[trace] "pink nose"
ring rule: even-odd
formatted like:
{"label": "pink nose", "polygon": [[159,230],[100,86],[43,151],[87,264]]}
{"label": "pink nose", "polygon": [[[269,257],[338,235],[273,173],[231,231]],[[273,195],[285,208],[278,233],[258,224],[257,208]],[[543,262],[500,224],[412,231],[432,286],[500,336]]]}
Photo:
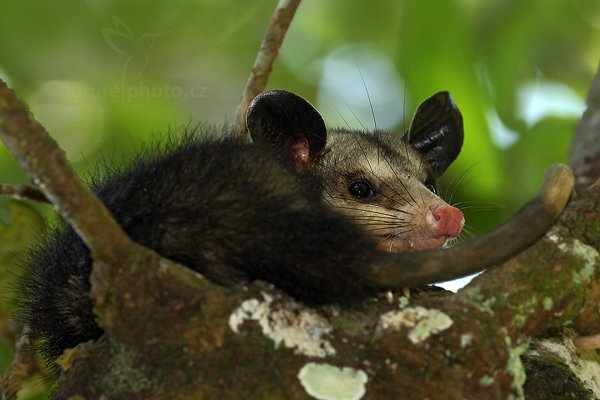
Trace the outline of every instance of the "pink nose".
{"label": "pink nose", "polygon": [[434,209],[432,213],[435,221],[431,226],[433,233],[439,237],[443,236],[452,237],[456,237],[460,232],[464,224],[464,217],[462,212],[457,208],[447,205],[442,205]]}

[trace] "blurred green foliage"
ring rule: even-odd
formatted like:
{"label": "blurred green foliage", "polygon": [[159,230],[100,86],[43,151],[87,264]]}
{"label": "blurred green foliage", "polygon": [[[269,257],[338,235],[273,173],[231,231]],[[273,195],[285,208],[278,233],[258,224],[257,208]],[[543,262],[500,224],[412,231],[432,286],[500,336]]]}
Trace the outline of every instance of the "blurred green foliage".
{"label": "blurred green foliage", "polygon": [[[455,0],[428,2],[401,1],[357,2],[304,0],[292,24],[268,87],[293,90],[318,104],[335,103],[335,109],[347,114],[346,105],[369,101],[360,80],[364,78],[377,114],[397,114],[395,130],[402,131],[417,103],[438,90],[450,90],[464,115],[466,134],[465,148],[448,175],[447,181],[473,166],[453,200],[496,204],[502,207],[472,215],[468,224],[482,232],[509,215],[536,190],[545,167],[551,162],[566,160],[572,133],[598,60],[600,44],[600,7],[596,1],[580,0],[561,1],[531,0],[526,2]],[[4,0],[0,5],[0,73],[30,105],[34,114],[59,141],[79,172],[89,170],[100,153],[119,155],[167,130],[200,120],[220,124],[231,118],[276,1],[261,0],[252,2],[195,0],[162,1],[64,1],[57,3],[35,0],[28,1]],[[542,86],[556,82],[571,91],[578,103],[568,115],[544,114],[532,123],[525,122],[520,91],[526,85]],[[344,47],[355,53],[354,77],[335,88],[343,96],[316,101],[323,92],[323,71],[332,54]],[[370,56],[357,56],[359,45],[389,62],[401,86],[393,88],[371,86],[372,77],[359,72],[369,69]],[[4,148],[0,152],[0,182],[23,182],[25,178]],[[502,149],[493,139],[490,114],[515,136],[517,142]],[[390,108],[380,102],[393,90],[402,91]],[[343,97],[349,84],[363,90],[352,97]],[[325,113],[326,120],[338,125],[336,113]],[[360,121],[368,128],[373,126],[369,115]]]}
{"label": "blurred green foliage", "polygon": [[[12,300],[12,293],[8,289],[12,287],[16,277],[15,270],[10,267],[15,266],[19,263],[19,254],[26,248],[33,243],[35,237],[45,233],[46,227],[44,220],[41,217],[32,207],[25,203],[11,200],[9,202],[10,224],[0,223],[0,262],[0,280],[4,289],[0,298],[0,327],[7,326],[7,318],[10,312],[11,308],[14,304]],[[0,329],[1,335],[10,340],[14,340],[10,333]],[[6,366],[0,361],[0,372],[2,372]]]}
{"label": "blurred green foliage", "polygon": [[[42,235],[46,230],[45,222],[38,212],[26,203],[10,200],[8,206],[10,221],[6,224],[0,221],[0,374],[5,373],[12,359],[13,347],[18,338],[20,328],[10,318],[16,305],[14,288],[21,256],[24,250],[34,242],[36,236]],[[33,400],[44,389],[38,384],[29,385],[24,391],[27,395],[22,398]]]}
{"label": "blurred green foliage", "polygon": [[[382,0],[378,1],[304,0],[293,22],[268,86],[295,91],[325,109],[332,104],[335,111],[323,113],[331,124],[341,124],[339,114],[354,127],[353,108],[369,103],[362,80],[372,99],[376,119],[395,121],[392,129],[402,132],[418,102],[437,91],[450,90],[464,116],[466,137],[463,152],[444,178],[454,202],[464,202],[468,225],[475,232],[484,232],[507,217],[536,192],[547,164],[566,161],[573,132],[600,55],[600,3],[595,0],[442,0],[434,1]],[[232,116],[276,1],[192,0],[161,1],[157,0],[64,0],[60,2],[4,0],[0,4],[0,74],[29,104],[34,114],[56,138],[80,173],[91,169],[100,154],[118,156],[168,130],[199,121],[221,124]],[[27,182],[11,155],[0,145],[0,183]],[[374,126],[369,114],[355,113],[366,128]],[[8,218],[7,201],[0,201],[0,218]],[[562,91],[546,92],[547,87],[559,87]]]}

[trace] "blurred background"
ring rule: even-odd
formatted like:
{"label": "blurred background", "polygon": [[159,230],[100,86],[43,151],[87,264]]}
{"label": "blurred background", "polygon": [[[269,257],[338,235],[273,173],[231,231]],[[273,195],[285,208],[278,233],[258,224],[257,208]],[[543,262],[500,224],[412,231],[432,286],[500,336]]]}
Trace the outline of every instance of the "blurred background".
{"label": "blurred background", "polygon": [[[438,90],[449,90],[464,115],[465,143],[462,153],[443,178],[441,193],[464,206],[469,231],[479,235],[506,219],[537,191],[545,168],[552,162],[566,162],[576,122],[584,109],[586,93],[600,59],[600,3],[596,0],[527,1],[495,0],[378,1],[304,0],[289,30],[268,86],[297,92],[318,107],[329,126],[377,127],[403,133],[418,103]],[[59,142],[79,174],[91,170],[100,154],[118,157],[170,130],[200,121],[222,124],[230,121],[277,1],[178,0],[172,1],[63,0],[59,2],[4,0],[0,3],[0,75],[29,104],[34,115]],[[0,145],[0,183],[24,183],[28,181],[4,147]],[[12,212],[6,199],[0,199],[0,227],[7,231]]]}
{"label": "blurred background", "polygon": [[[451,201],[469,201],[480,209],[467,215],[473,232],[484,232],[507,217],[536,191],[546,165],[566,159],[577,120],[584,108],[587,89],[600,59],[600,2],[589,0],[547,1],[463,0],[358,2],[304,0],[290,28],[268,87],[295,91],[310,100],[322,112],[329,126],[375,127],[369,104],[370,97],[378,127],[402,133],[419,102],[436,91],[449,90],[465,116],[465,147],[441,184],[455,193]],[[90,169],[99,154],[119,155],[167,131],[200,121],[221,124],[231,119],[276,2],[272,0],[242,1],[193,0],[157,1],[64,0],[60,2],[4,0],[0,4],[0,75],[28,102],[34,114],[58,141],[79,173]],[[27,182],[13,159],[2,146],[0,150],[0,183]],[[462,184],[450,184],[461,178]]]}

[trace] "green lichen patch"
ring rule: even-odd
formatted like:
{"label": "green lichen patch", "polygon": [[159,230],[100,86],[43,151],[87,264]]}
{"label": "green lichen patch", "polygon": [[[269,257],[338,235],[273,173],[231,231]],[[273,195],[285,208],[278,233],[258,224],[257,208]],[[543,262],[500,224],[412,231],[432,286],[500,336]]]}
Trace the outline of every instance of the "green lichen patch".
{"label": "green lichen patch", "polygon": [[510,337],[506,334],[506,330],[504,328],[505,338],[505,342],[507,346],[508,356],[508,360],[505,369],[509,374],[513,376],[513,380],[512,387],[517,394],[517,398],[522,399],[524,398],[524,391],[523,386],[526,380],[526,374],[525,369],[521,360],[521,355],[525,352],[529,345],[529,342],[522,343],[521,345],[513,346]]}
{"label": "green lichen patch", "polygon": [[482,386],[486,387],[492,385],[494,382],[494,378],[488,375],[485,375],[480,378],[479,383]]}
{"label": "green lichen patch", "polygon": [[573,272],[573,283],[580,284],[589,281],[594,276],[600,255],[596,249],[582,242],[574,238],[570,244],[563,242],[557,244],[558,248],[565,253],[569,252],[583,261],[583,268],[577,272]]}
{"label": "green lichen patch", "polygon": [[409,299],[406,297],[403,296],[399,298],[399,307],[402,308],[406,308],[409,304]]}
{"label": "green lichen patch", "polygon": [[316,399],[323,400],[358,400],[362,398],[366,392],[365,384],[368,380],[367,374],[361,370],[354,369],[349,367],[340,368],[332,365],[319,363],[307,363],[300,371],[298,375],[301,384],[308,394]]}
{"label": "green lichen patch", "polygon": [[506,370],[509,373],[513,376],[513,380],[512,387],[517,393],[520,399],[524,397],[524,393],[523,386],[526,380],[526,375],[525,370],[520,357],[524,352],[528,345],[526,342],[525,344],[509,349],[509,358],[507,363]]}
{"label": "green lichen patch", "polygon": [[404,327],[409,328],[408,339],[415,344],[422,342],[434,334],[436,334],[450,327],[453,323],[452,319],[446,314],[436,309],[429,309],[420,306],[416,307],[408,307],[399,311],[391,311],[386,313],[381,316],[378,326],[380,330],[386,330],[393,329],[398,330]]}
{"label": "green lichen patch", "polygon": [[478,286],[474,286],[472,287],[468,287],[464,289],[460,292],[464,298],[472,302],[479,303],[483,302],[485,298],[484,294],[480,292],[482,291],[481,290]]}
{"label": "green lichen patch", "polygon": [[539,302],[538,297],[534,294],[528,298],[521,301],[516,308],[513,317],[512,322],[513,326],[518,328],[522,328],[529,319],[532,314],[538,312]]}
{"label": "green lichen patch", "polygon": [[460,345],[462,349],[471,345],[473,340],[473,334],[469,333],[464,333],[466,334],[462,334],[460,338]]}
{"label": "green lichen patch", "polygon": [[551,311],[554,307],[554,303],[552,298],[548,297],[544,297],[543,302],[543,306],[545,311]]}
{"label": "green lichen patch", "polygon": [[282,304],[275,304],[271,296],[263,294],[264,300],[250,299],[245,301],[230,315],[229,326],[233,332],[238,333],[244,321],[251,320],[258,323],[262,330],[263,334],[272,340],[277,348],[281,345],[293,349],[295,353],[313,357],[324,357],[337,353],[327,338],[333,328],[329,321],[315,310],[304,306],[291,300]]}
{"label": "green lichen patch", "polygon": [[460,295],[467,301],[477,307],[486,312],[493,314],[492,307],[496,301],[496,297],[486,297],[486,295],[482,293],[480,288],[477,286],[473,286],[459,291]]}

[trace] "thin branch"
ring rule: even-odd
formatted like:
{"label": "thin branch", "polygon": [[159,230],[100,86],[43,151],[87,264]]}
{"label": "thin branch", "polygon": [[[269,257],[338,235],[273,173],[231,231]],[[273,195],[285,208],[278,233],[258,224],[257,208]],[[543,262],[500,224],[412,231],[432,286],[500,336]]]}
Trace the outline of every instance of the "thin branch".
{"label": "thin branch", "polygon": [[268,27],[262,42],[250,75],[247,82],[246,87],[242,95],[242,99],[235,112],[235,119],[233,125],[235,135],[247,141],[247,133],[245,123],[245,116],[247,108],[256,95],[264,91],[274,63],[278,55],[282,43],[289,26],[299,5],[301,0],[280,0]]}
{"label": "thin branch", "polygon": [[19,185],[10,185],[0,184],[0,196],[10,197],[16,199],[36,202],[46,204],[52,204],[46,197],[43,192],[35,188],[29,186]]}
{"label": "thin branch", "polygon": [[584,336],[580,336],[573,339],[574,345],[579,348],[585,350],[600,349],[600,332],[599,334]]}
{"label": "thin branch", "polygon": [[70,167],[62,150],[41,125],[32,118],[27,107],[6,84],[0,79],[0,138],[15,157],[31,179],[41,190],[47,199],[53,203],[64,218],[70,223],[92,252],[95,257],[105,260],[112,260],[125,252],[130,241],[109,212],[92,194],[89,190],[76,176]]}

